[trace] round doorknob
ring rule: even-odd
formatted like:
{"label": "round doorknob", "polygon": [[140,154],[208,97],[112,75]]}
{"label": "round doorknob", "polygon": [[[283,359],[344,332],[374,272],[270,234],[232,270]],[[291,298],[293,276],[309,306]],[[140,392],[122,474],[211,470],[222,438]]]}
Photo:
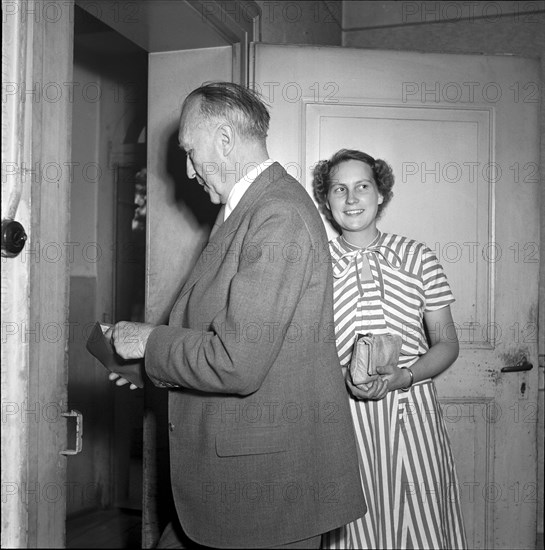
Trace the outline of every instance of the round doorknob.
{"label": "round doorknob", "polygon": [[23,227],[19,222],[10,219],[2,220],[1,235],[1,252],[3,257],[16,257],[23,249],[27,239],[27,235]]}

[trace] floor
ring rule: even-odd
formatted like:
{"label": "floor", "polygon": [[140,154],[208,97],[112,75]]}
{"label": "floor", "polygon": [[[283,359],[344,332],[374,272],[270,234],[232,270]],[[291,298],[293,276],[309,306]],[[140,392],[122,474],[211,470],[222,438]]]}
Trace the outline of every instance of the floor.
{"label": "floor", "polygon": [[141,511],[117,508],[109,510],[100,510],[80,515],[67,520],[66,548],[90,548],[94,549],[105,548],[119,549],[128,548],[141,548]]}
{"label": "floor", "polygon": [[[142,548],[141,537],[141,511],[126,509],[114,509],[112,510],[101,510],[78,516],[67,521],[67,536],[66,549],[90,548],[94,549],[109,548],[115,549]],[[543,549],[543,533],[538,533],[536,549]]]}

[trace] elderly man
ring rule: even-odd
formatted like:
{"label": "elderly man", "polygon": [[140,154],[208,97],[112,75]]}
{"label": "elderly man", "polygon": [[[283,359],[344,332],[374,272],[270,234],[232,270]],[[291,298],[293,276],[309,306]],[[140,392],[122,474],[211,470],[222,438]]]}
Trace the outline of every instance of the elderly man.
{"label": "elderly man", "polygon": [[[316,208],[304,188],[277,163],[269,159],[266,144],[269,116],[266,106],[249,89],[230,83],[211,83],[193,91],[183,103],[178,140],[187,153],[187,175],[198,180],[215,203],[223,205],[209,241],[174,304],[167,327],[121,322],[112,329],[112,342],[117,352],[125,358],[145,358],[145,371],[154,384],[169,389],[170,454],[172,487],[180,524],[189,540],[209,547],[319,547],[321,534],[351,521],[365,514],[350,410],[333,338],[332,277],[325,230]],[[172,532],[163,535],[160,546],[174,545]],[[120,377],[118,385],[128,382]]]}

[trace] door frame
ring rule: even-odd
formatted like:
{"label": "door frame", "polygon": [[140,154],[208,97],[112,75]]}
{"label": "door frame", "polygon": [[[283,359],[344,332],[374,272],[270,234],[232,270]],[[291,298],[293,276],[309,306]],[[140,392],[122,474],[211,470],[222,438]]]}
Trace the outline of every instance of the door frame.
{"label": "door frame", "polygon": [[250,82],[250,42],[261,42],[261,20],[262,10],[254,0],[185,0],[199,15],[220,36],[229,44],[233,45],[233,81],[245,85]]}

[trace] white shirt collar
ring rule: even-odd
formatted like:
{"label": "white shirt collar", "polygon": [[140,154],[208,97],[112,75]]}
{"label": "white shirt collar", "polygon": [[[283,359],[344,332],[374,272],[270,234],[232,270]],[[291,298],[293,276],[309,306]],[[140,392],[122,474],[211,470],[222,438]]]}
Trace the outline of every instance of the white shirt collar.
{"label": "white shirt collar", "polygon": [[270,158],[262,163],[252,168],[238,181],[235,184],[231,190],[225,205],[224,220],[225,221],[235,208],[242,198],[244,194],[259,175],[271,165],[274,161]]}

